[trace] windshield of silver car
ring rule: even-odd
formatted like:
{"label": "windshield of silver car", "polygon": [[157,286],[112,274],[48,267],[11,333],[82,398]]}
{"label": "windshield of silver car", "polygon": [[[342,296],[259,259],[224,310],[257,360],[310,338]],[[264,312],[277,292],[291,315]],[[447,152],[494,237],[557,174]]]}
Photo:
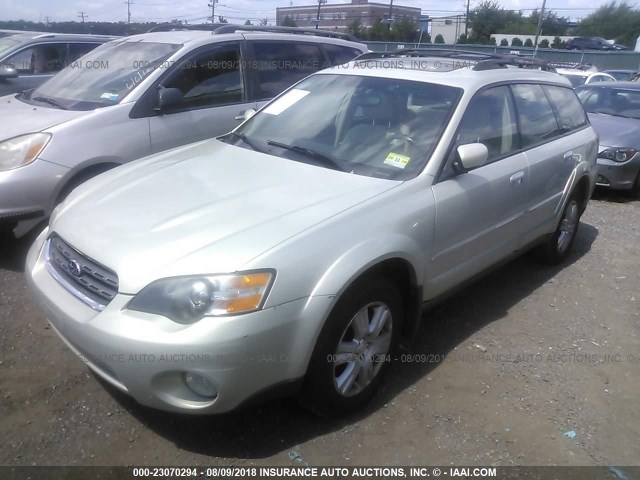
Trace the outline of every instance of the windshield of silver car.
{"label": "windshield of silver car", "polygon": [[628,90],[616,88],[598,87],[582,87],[576,91],[586,111],[590,113],[598,113],[636,119],[640,119],[640,90]]}
{"label": "windshield of silver car", "polygon": [[395,180],[402,180],[414,177],[423,169],[436,146],[462,93],[462,89],[446,86],[406,80],[349,75],[320,74],[305,79],[271,103],[224,139],[228,143],[293,160],[351,173]]}
{"label": "windshield of silver car", "polygon": [[164,66],[166,60],[180,48],[179,44],[144,42],[114,41],[103,45],[71,63],[57,75],[33,91],[20,98],[31,103],[42,103],[70,110],[88,110],[117,104],[132,91],[155,70]]}

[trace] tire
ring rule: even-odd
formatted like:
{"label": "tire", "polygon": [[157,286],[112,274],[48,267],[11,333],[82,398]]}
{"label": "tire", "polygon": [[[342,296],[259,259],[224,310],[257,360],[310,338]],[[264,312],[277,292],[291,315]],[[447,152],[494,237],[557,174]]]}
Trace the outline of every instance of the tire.
{"label": "tire", "polygon": [[573,192],[568,200],[557,228],[550,238],[540,247],[539,251],[541,260],[548,265],[556,265],[562,263],[568,256],[571,250],[577,234],[580,223],[581,211],[581,201],[577,192]]}
{"label": "tire", "polygon": [[[389,365],[398,342],[404,314],[402,297],[397,286],[385,277],[371,276],[357,281],[342,295],[329,316],[316,344],[307,372],[300,399],[303,404],[319,415],[327,417],[338,416],[360,409],[374,396]],[[380,321],[378,329],[373,325]]]}

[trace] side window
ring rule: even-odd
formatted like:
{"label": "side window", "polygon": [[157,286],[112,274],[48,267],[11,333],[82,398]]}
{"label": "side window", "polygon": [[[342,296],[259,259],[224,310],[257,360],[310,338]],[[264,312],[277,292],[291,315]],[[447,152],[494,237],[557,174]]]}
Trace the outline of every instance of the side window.
{"label": "side window", "polygon": [[340,65],[347,63],[352,60],[357,56],[361,55],[363,53],[359,50],[351,47],[347,47],[338,45],[329,44],[325,44],[324,47],[327,54],[331,62],[331,66]]}
{"label": "side window", "polygon": [[232,45],[222,45],[196,55],[174,66],[175,71],[162,86],[169,88],[177,88],[182,92],[183,98],[182,102],[171,107],[176,110],[210,107],[243,102],[244,96],[244,90],[241,67],[239,45]]}
{"label": "side window", "polygon": [[553,86],[544,86],[543,88],[555,110],[559,127],[561,133],[569,132],[585,126],[588,122],[586,114],[576,94],[572,89]]}
{"label": "side window", "polygon": [[253,42],[253,47],[255,59],[255,65],[259,82],[258,100],[273,98],[284,90],[303,78],[323,68],[324,64],[324,59],[319,45],[311,43],[271,42]]}
{"label": "side window", "polygon": [[473,143],[483,143],[489,151],[488,163],[494,161],[512,152],[520,149],[516,118],[511,95],[507,86],[501,86],[486,90],[475,96],[468,105],[460,126],[457,136],[455,146]]}
{"label": "side window", "polygon": [[520,124],[522,144],[523,148],[552,139],[559,134],[557,121],[551,106],[545,94],[540,85],[526,84],[512,85],[512,88],[518,113]]}
{"label": "side window", "polygon": [[57,72],[61,70],[65,67],[67,46],[66,44],[53,44],[47,44],[37,45],[18,52],[5,61],[6,64],[12,65],[22,74],[48,74]]}
{"label": "side window", "polygon": [[70,43],[69,46],[69,64],[74,62],[91,51],[99,46],[99,44],[93,43]]}

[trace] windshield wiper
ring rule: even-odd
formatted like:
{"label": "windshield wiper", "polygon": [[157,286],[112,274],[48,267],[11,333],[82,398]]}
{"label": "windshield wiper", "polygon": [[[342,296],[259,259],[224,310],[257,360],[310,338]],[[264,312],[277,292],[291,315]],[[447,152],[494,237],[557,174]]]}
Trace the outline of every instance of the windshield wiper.
{"label": "windshield wiper", "polygon": [[66,110],[68,109],[56,101],[50,98],[39,96],[41,97],[30,98],[32,99],[30,100],[37,101],[48,104],[56,108],[63,109],[61,110]]}
{"label": "windshield wiper", "polygon": [[345,172],[347,170],[343,164],[338,160],[309,148],[297,145],[290,145],[275,141],[270,140],[266,143],[272,146],[296,152],[321,161],[326,165],[336,170]]}
{"label": "windshield wiper", "polygon": [[244,134],[235,132],[236,131],[233,131],[228,134],[229,136],[233,136],[240,139],[241,140],[251,148],[255,151],[257,151],[261,153],[266,153],[263,149],[259,147],[251,140]]}

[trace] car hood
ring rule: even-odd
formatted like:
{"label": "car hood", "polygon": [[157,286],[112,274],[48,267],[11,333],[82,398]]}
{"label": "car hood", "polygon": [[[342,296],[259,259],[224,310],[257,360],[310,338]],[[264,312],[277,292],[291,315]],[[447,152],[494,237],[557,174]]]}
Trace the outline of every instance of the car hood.
{"label": "car hood", "polygon": [[640,143],[638,140],[640,137],[640,120],[610,115],[594,113],[589,113],[588,116],[593,127],[599,135],[601,146],[614,147],[627,147],[640,148]]}
{"label": "car hood", "polygon": [[[208,140],[169,151],[119,167],[84,184],[71,195],[52,220],[51,229],[77,250],[115,271],[119,275],[121,293],[135,294],[154,279],[181,275],[225,273],[240,270],[251,260],[293,236],[341,212],[399,185],[401,182],[372,178],[300,163],[226,144],[217,140]],[[296,255],[313,255],[313,252],[295,252]]]}
{"label": "car hood", "polygon": [[0,130],[0,141],[24,134],[43,131],[65,122],[92,113],[84,111],[75,111],[63,110],[51,107],[31,105],[18,100],[15,95],[8,95],[0,98],[0,118],[7,119],[7,121],[3,121]]}

